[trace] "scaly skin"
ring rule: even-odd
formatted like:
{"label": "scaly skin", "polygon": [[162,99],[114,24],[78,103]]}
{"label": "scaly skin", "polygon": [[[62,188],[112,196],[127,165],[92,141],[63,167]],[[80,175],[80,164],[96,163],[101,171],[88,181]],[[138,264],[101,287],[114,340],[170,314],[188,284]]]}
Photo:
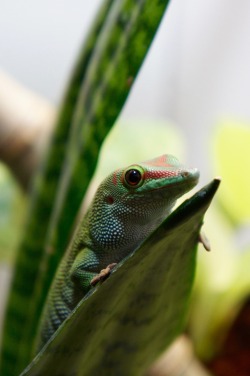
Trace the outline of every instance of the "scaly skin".
{"label": "scaly skin", "polygon": [[74,237],[60,265],[50,291],[42,317],[39,342],[39,348],[43,346],[55,331],[90,289],[92,281],[98,279],[99,272],[110,264],[119,262],[141,244],[164,219],[170,212],[177,199],[192,188],[198,181],[199,174],[197,169],[188,169],[182,166],[174,156],[164,155],[152,160],[130,166],[124,169],[117,170],[108,176],[99,187],[88,211],[77,229]]}

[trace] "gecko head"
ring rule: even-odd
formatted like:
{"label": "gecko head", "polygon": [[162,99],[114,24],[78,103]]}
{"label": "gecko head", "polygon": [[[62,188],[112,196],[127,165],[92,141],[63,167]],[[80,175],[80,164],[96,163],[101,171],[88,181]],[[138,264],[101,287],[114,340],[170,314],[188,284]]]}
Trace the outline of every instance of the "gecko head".
{"label": "gecko head", "polygon": [[123,248],[126,252],[136,246],[166,218],[178,198],[195,186],[198,181],[199,174],[197,169],[188,169],[181,165],[177,159],[170,155],[163,155],[155,159],[137,164],[134,164],[122,169],[117,170],[108,176],[100,185],[95,196],[93,204],[89,213],[90,232],[95,240],[95,244],[102,249],[119,248],[120,252]]}
{"label": "gecko head", "polygon": [[138,220],[138,216],[143,212],[144,218],[146,213],[153,213],[162,217],[169,213],[176,200],[191,189],[197,184],[199,176],[198,170],[184,167],[173,155],[163,155],[154,159],[137,164],[130,165],[126,168],[117,170],[108,177],[102,184],[102,188],[103,198],[108,205],[112,206],[115,214],[116,202],[126,213],[130,212],[133,217]]}
{"label": "gecko head", "polygon": [[137,194],[142,196],[157,197],[166,197],[170,195],[177,198],[187,192],[197,184],[199,176],[199,171],[195,168],[191,169],[184,166],[179,162],[177,158],[171,155],[163,155],[159,157],[139,164],[129,166],[128,168],[124,169],[121,179],[123,186],[127,188],[129,194]]}

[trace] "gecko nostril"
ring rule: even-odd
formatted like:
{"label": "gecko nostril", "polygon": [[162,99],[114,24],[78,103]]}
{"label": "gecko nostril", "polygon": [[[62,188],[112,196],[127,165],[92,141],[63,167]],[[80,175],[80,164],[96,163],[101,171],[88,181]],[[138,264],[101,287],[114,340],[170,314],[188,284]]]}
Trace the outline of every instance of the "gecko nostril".
{"label": "gecko nostril", "polygon": [[187,171],[183,171],[181,174],[182,177],[186,177],[189,176],[189,172]]}

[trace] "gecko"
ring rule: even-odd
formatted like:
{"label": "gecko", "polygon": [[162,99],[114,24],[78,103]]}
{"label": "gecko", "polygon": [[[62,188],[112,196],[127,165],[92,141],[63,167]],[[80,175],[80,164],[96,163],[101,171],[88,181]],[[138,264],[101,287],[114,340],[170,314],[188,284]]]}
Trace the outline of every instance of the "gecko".
{"label": "gecko", "polygon": [[88,210],[78,225],[67,249],[58,268],[53,281],[42,313],[37,340],[37,350],[43,346],[92,287],[109,276],[114,266],[142,244],[145,239],[155,230],[170,213],[177,199],[194,187],[198,183],[199,173],[196,168],[188,168],[182,165],[174,156],[165,154],[150,160],[118,169],[106,177],[97,190]]}

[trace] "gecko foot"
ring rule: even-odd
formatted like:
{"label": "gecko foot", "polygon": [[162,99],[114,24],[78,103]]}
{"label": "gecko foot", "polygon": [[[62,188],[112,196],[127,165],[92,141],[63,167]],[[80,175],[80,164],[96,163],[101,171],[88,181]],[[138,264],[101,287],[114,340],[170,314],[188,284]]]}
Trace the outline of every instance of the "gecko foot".
{"label": "gecko foot", "polygon": [[100,273],[93,278],[90,283],[93,287],[94,286],[99,282],[101,282],[108,278],[112,270],[117,264],[118,263],[113,263],[109,265],[106,268],[101,270]]}

